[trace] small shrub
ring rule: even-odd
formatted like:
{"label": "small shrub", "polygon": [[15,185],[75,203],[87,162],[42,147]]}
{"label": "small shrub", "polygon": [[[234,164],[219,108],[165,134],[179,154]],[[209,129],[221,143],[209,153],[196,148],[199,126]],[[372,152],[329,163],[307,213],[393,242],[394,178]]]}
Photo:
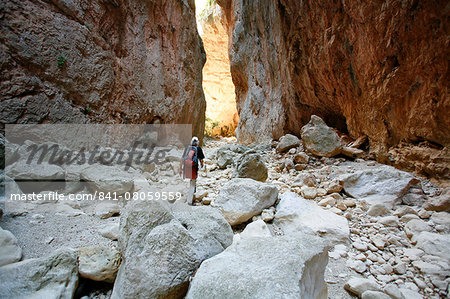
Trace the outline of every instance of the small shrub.
{"label": "small shrub", "polygon": [[57,62],[59,67],[63,67],[65,63],[67,60],[64,56],[60,56],[57,58]]}
{"label": "small shrub", "polygon": [[210,118],[206,117],[205,120],[205,129],[204,134],[207,136],[212,137],[213,135],[213,130],[220,125],[220,122],[218,121],[214,121]]}

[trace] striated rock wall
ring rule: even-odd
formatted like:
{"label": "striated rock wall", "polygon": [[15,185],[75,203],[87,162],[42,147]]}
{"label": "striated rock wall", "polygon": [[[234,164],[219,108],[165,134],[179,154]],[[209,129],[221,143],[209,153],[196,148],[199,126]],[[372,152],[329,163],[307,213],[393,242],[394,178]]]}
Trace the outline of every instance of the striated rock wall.
{"label": "striated rock wall", "polygon": [[301,127],[309,121],[311,114],[319,115],[330,125],[350,134],[354,139],[365,134],[369,137],[371,150],[386,155],[387,147],[403,141],[418,142],[424,140],[444,146],[450,145],[450,99],[447,93],[450,78],[448,69],[449,43],[449,6],[447,1],[403,1],[397,0],[360,2],[340,0],[327,1],[267,0],[246,1],[242,0],[217,0],[226,12],[230,42],[229,49],[232,76],[236,89],[238,110],[240,118],[237,131],[239,141],[246,143],[269,138],[278,138],[288,131],[299,136]]}
{"label": "striated rock wall", "polygon": [[0,48],[1,82],[0,89],[1,99],[0,110],[2,123],[93,122],[118,123],[193,123],[193,134],[203,137],[205,102],[201,84],[205,54],[196,28],[194,0],[165,1],[111,0],[106,1],[64,0],[0,0]]}
{"label": "striated rock wall", "polygon": [[237,112],[235,90],[232,80],[230,70],[230,65],[228,53],[228,39],[225,16],[222,9],[217,4],[213,3],[200,14],[199,19],[201,28],[200,32],[203,42],[207,58],[206,62],[203,69],[203,87],[207,104],[206,113],[206,124],[207,130],[214,135],[229,136],[234,134],[239,118]]}

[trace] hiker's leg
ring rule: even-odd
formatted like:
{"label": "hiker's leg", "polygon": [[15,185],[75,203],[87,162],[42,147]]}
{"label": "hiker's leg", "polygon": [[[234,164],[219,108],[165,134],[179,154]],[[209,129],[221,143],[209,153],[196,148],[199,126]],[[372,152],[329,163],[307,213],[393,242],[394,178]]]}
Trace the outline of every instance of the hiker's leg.
{"label": "hiker's leg", "polygon": [[194,204],[193,203],[194,196],[196,184],[196,180],[190,179],[190,183],[188,195],[187,202],[190,205]]}

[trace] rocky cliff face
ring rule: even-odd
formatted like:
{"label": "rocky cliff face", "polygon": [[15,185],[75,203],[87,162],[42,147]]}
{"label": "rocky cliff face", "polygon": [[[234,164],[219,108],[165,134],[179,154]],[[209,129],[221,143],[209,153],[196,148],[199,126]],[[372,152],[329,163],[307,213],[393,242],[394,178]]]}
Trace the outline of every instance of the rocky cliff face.
{"label": "rocky cliff face", "polygon": [[247,143],[267,138],[279,138],[285,131],[299,135],[301,127],[309,121],[311,114],[319,115],[330,125],[350,134],[354,138],[364,135],[369,137],[371,150],[378,153],[386,152],[386,148],[401,141],[416,142],[425,140],[444,146],[450,145],[450,119],[448,115],[450,100],[447,93],[449,79],[448,66],[448,1],[403,1],[399,0],[360,2],[338,0],[334,1],[258,0],[253,1],[231,0],[217,0],[226,12],[230,40],[229,51],[233,81],[236,87],[237,101],[240,120],[237,131],[238,140]]}
{"label": "rocky cliff face", "polygon": [[202,12],[199,17],[201,29],[201,36],[207,57],[207,60],[203,69],[203,86],[207,104],[206,113],[206,124],[207,130],[213,135],[219,135],[226,136],[233,135],[239,119],[237,112],[235,90],[230,71],[230,65],[228,53],[228,38],[226,24],[226,20],[222,9],[217,4],[213,4]]}
{"label": "rocky cliff face", "polygon": [[0,5],[1,75],[0,92],[2,96],[0,107],[2,123],[88,122],[125,123],[193,123],[193,134],[203,136],[205,103],[201,86],[202,68],[205,61],[205,54],[196,28],[194,0],[172,1],[152,1],[118,0],[101,1],[67,0],[36,1],[28,0],[2,0]]}

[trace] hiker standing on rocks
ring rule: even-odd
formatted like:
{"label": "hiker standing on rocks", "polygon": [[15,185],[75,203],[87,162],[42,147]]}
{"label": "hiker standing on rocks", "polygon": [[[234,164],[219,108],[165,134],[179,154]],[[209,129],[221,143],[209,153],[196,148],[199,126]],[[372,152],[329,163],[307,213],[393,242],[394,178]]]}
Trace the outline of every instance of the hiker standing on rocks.
{"label": "hiker standing on rocks", "polygon": [[204,165],[203,159],[205,158],[202,148],[199,145],[199,140],[195,135],[191,141],[191,145],[187,147],[184,151],[180,165],[179,174],[183,173],[183,178],[190,178],[190,183],[189,190],[187,200],[188,205],[193,205],[194,194],[196,190],[196,179],[198,174],[199,164],[201,169]]}

